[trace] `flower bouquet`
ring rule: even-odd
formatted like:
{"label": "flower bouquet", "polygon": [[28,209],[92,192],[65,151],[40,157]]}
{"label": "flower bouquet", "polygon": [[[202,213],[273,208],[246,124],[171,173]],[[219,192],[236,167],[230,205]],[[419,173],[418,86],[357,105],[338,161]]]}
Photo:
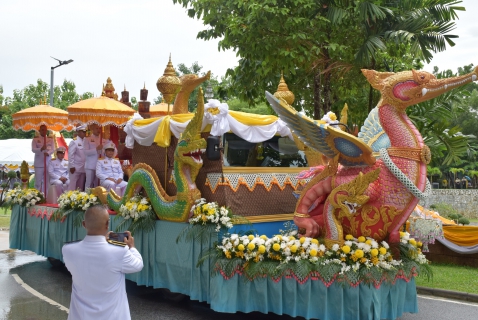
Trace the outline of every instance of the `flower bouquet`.
{"label": "flower bouquet", "polygon": [[130,221],[129,231],[133,234],[135,230],[142,230],[148,232],[154,229],[155,222],[156,216],[153,210],[149,199],[140,195],[136,195],[131,198],[123,205],[121,205],[118,213],[117,218],[122,217],[123,221],[117,226],[116,231],[120,230],[124,224]]}
{"label": "flower bouquet", "polygon": [[54,212],[53,217],[56,220],[60,219],[61,220],[65,219],[71,212],[76,211],[82,211],[82,213],[75,216],[74,226],[81,226],[81,222],[84,216],[84,212],[90,207],[101,203],[98,198],[94,195],[88,192],[84,192],[77,190],[73,191],[69,191],[61,194],[57,201],[60,207]]}
{"label": "flower bouquet", "polygon": [[200,262],[213,257],[216,266],[215,271],[220,272],[228,278],[233,276],[238,271],[243,273],[247,279],[253,280],[258,277],[270,277],[274,279],[292,276],[300,282],[305,282],[309,277],[320,279],[326,284],[336,280],[353,285],[363,282],[378,285],[383,281],[392,282],[398,277],[405,277],[409,278],[423,272],[429,279],[432,275],[427,260],[420,250],[420,243],[409,237],[409,233],[401,233],[401,240],[400,244],[401,260],[394,260],[388,244],[384,240],[380,243],[371,238],[365,237],[354,238],[351,234],[346,236],[346,240],[342,246],[335,244],[329,249],[318,240],[312,238],[277,235],[271,238],[266,236],[233,234],[223,238],[221,243],[215,249],[215,253],[211,251],[201,257]]}
{"label": "flower bouquet", "polygon": [[187,241],[196,240],[202,241],[206,240],[208,234],[212,232],[219,233],[223,229],[231,229],[235,223],[246,224],[251,224],[245,217],[234,215],[231,210],[223,206],[219,206],[218,202],[209,202],[208,204],[204,198],[199,198],[190,210],[190,218],[189,220],[190,226],[182,231],[178,237],[177,242],[185,235]]}
{"label": "flower bouquet", "polygon": [[22,206],[29,207],[33,206],[37,204],[45,203],[45,199],[43,193],[35,189],[25,189],[23,190],[19,188],[15,188],[8,191],[5,196],[5,204],[11,206],[15,204]]}

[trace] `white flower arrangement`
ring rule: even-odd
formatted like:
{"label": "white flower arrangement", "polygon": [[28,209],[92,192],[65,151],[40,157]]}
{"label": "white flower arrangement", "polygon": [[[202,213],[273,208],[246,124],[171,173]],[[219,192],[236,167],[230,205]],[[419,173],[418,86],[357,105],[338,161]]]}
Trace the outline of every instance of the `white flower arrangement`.
{"label": "white flower arrangement", "polygon": [[[329,278],[334,278],[330,273],[332,265],[336,275],[350,279],[352,283],[359,281],[363,275],[368,274],[376,281],[382,281],[382,272],[392,272],[396,273],[405,268],[413,274],[418,266],[427,265],[428,261],[419,248],[421,244],[417,242],[406,233],[401,231],[400,249],[402,253],[402,260],[395,260],[388,244],[384,241],[380,243],[370,237],[361,237],[355,238],[348,234],[343,245],[335,244],[329,248],[314,238],[277,235],[271,238],[264,235],[242,235],[234,234],[223,238],[221,243],[216,248],[219,259],[223,261],[220,265],[228,267],[228,261],[237,258],[241,260],[243,269],[249,268],[249,263],[278,262],[282,270],[289,269],[301,273],[305,277],[304,270],[321,274],[328,274]],[[251,270],[250,279],[259,276]],[[304,263],[308,263],[308,267],[304,269]],[[253,268],[253,270],[261,270],[261,268]],[[301,264],[300,268],[297,263]]]}
{"label": "white flower arrangement", "polygon": [[205,199],[203,198],[196,200],[196,203],[193,205],[190,211],[192,215],[188,222],[193,225],[198,224],[202,225],[211,224],[216,224],[215,231],[219,232],[222,227],[229,229],[233,228],[233,214],[230,210],[223,206],[220,207],[217,202],[211,202],[207,203]]}
{"label": "white flower arrangement", "polygon": [[148,198],[137,195],[129,199],[125,204],[121,206],[118,213],[126,220],[131,219],[135,221],[144,217],[151,213],[152,209],[150,202]]}
{"label": "white flower arrangement", "polygon": [[328,112],[328,113],[323,116],[321,120],[326,122],[326,123],[331,125],[338,124],[339,122],[335,113],[331,111]]}
{"label": "white flower arrangement", "polygon": [[5,203],[10,206],[16,204],[27,207],[35,206],[33,205],[44,203],[45,199],[43,193],[35,189],[25,189],[23,190],[19,188],[14,188],[16,189],[9,190],[5,196]]}
{"label": "white flower arrangement", "polygon": [[84,192],[77,190],[74,191],[69,191],[61,194],[57,201],[59,208],[54,212],[53,217],[54,220],[59,220],[63,221],[71,212],[75,211],[79,211],[81,213],[75,215],[73,222],[73,226],[80,227],[84,216],[84,212],[90,207],[96,205],[101,204],[100,200],[94,195],[88,192]]}
{"label": "white flower arrangement", "polygon": [[58,199],[59,208],[56,213],[58,214],[62,214],[62,217],[66,216],[70,212],[75,210],[82,211],[86,211],[90,207],[94,205],[101,204],[98,198],[94,195],[86,192],[82,192],[78,190],[73,191],[69,191],[62,194],[60,196]]}
{"label": "white flower arrangement", "polygon": [[117,226],[116,231],[119,231],[127,222],[131,222],[127,229],[132,233],[139,229],[148,232],[154,229],[156,218],[156,216],[152,207],[149,199],[140,195],[135,195],[128,200],[125,204],[122,204],[118,212],[117,218],[122,217],[123,221]]}

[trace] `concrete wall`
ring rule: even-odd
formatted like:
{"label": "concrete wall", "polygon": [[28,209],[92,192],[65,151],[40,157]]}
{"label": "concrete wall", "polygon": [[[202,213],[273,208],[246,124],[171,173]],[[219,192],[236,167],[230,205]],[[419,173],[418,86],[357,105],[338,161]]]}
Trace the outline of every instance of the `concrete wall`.
{"label": "concrete wall", "polygon": [[420,201],[420,204],[424,206],[429,208],[431,204],[442,203],[447,203],[451,205],[459,211],[472,211],[476,212],[478,209],[478,189],[433,189],[431,195],[424,201]]}

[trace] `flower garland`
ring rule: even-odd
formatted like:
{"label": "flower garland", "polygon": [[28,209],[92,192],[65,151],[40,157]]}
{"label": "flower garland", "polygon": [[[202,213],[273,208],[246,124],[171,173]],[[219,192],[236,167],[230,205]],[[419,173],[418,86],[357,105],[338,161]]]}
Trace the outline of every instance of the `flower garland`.
{"label": "flower garland", "polygon": [[43,193],[34,188],[30,189],[25,189],[23,190],[19,188],[15,188],[8,191],[5,196],[5,204],[12,207],[15,203],[21,206],[29,207],[33,206],[37,204],[45,203],[45,199]]}
{"label": "flower garland", "polygon": [[116,229],[117,231],[121,229],[126,222],[132,221],[129,227],[129,231],[133,234],[138,229],[143,231],[148,232],[154,229],[155,222],[156,216],[153,210],[149,199],[140,195],[136,195],[131,198],[123,205],[121,205],[118,213],[117,218],[122,217],[123,221],[120,223]]}
{"label": "flower garland", "polygon": [[268,276],[275,279],[285,276],[294,276],[300,283],[304,282],[310,277],[320,278],[326,283],[330,283],[335,280],[344,281],[354,286],[363,281],[379,284],[383,281],[393,282],[397,276],[411,277],[422,271],[430,279],[431,271],[428,265],[428,261],[420,249],[421,243],[410,237],[408,233],[402,231],[399,248],[401,255],[401,260],[394,260],[389,244],[384,241],[379,243],[372,238],[366,237],[355,238],[347,234],[343,247],[336,244],[329,249],[318,240],[312,238],[277,235],[271,238],[264,235],[242,235],[234,234],[223,238],[221,244],[215,248],[215,252],[210,252],[201,257],[201,261],[205,260],[206,256],[215,258],[216,272],[220,272],[224,277],[229,278],[238,272],[244,273],[247,279],[252,280],[258,277],[264,277]]}

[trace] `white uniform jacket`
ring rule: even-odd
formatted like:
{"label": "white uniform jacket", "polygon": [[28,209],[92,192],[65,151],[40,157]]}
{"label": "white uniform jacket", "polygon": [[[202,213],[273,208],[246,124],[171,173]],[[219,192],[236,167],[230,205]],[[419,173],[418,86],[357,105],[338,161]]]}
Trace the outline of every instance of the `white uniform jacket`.
{"label": "white uniform jacket", "polygon": [[72,140],[69,145],[68,153],[69,161],[69,168],[75,168],[76,172],[84,173],[85,171],[85,160],[86,160],[84,152],[84,140],[87,138],[83,139],[79,138],[81,137],[77,137],[76,140]]}
{"label": "white uniform jacket", "polygon": [[57,180],[58,180],[62,177],[69,178],[68,167],[68,161],[64,160],[65,159],[59,160],[58,158],[56,159],[51,161],[48,167],[48,171],[50,178],[50,182]]}
{"label": "white uniform jacket", "polygon": [[120,160],[106,157],[107,158],[101,158],[97,161],[96,170],[96,175],[102,182],[108,178],[113,178],[116,180],[120,178],[123,179],[123,172]]}
{"label": "white uniform jacket", "polygon": [[[34,160],[34,167],[37,168],[43,168],[44,166],[44,154],[45,150],[41,151],[42,146],[43,148],[44,141],[44,137],[40,136],[38,137],[33,138],[32,143],[32,151],[35,155]],[[46,158],[46,162],[47,168],[51,158],[51,154],[53,153],[54,149],[54,142],[52,138],[48,137],[46,139],[46,150],[48,154]]]}
{"label": "white uniform jacket", "polygon": [[62,249],[63,258],[66,266],[72,275],[73,281],[70,306],[68,320],[100,320],[104,319],[125,320],[131,319],[125,286],[125,274],[139,272],[143,267],[143,261],[141,255],[136,249],[110,244],[106,241],[105,236],[87,236],[82,241],[64,245]]}
{"label": "white uniform jacket", "polygon": [[[84,139],[84,152],[86,157],[85,168],[86,169],[88,169],[95,170],[96,168],[97,161],[100,156],[104,156],[104,154],[103,150],[98,151],[96,148],[100,143],[100,136],[90,135],[92,136],[86,137]],[[102,139],[102,142],[101,140],[103,146],[111,141],[108,139]]]}

